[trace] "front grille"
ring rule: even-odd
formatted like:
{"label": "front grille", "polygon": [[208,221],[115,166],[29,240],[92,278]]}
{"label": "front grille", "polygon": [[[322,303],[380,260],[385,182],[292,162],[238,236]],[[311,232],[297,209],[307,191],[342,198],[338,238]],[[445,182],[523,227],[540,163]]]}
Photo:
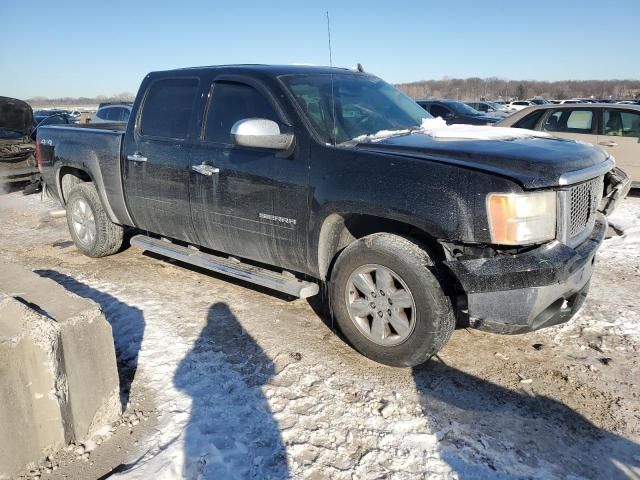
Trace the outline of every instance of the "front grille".
{"label": "front grille", "polygon": [[569,213],[568,224],[568,237],[572,238],[577,236],[593,223],[597,209],[602,198],[603,186],[603,177],[597,178],[570,188],[568,194]]}

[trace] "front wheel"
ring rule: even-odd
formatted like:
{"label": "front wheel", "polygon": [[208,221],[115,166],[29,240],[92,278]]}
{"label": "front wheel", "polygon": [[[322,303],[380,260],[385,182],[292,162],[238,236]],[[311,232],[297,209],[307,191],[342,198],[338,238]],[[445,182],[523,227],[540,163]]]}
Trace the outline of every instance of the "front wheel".
{"label": "front wheel", "polygon": [[392,366],[415,366],[427,360],[441,349],[449,338],[455,326],[455,319],[451,303],[431,269],[433,263],[426,251],[411,240],[394,234],[378,233],[360,239],[348,246],[340,255],[334,265],[331,282],[331,301],[335,318],[343,333],[356,350],[375,361]]}
{"label": "front wheel", "polygon": [[77,248],[86,255],[92,257],[103,257],[115,253],[121,248],[123,241],[123,227],[110,221],[103,207],[95,187],[91,182],[77,184],[70,192],[66,206],[66,214],[68,227],[72,238]]}

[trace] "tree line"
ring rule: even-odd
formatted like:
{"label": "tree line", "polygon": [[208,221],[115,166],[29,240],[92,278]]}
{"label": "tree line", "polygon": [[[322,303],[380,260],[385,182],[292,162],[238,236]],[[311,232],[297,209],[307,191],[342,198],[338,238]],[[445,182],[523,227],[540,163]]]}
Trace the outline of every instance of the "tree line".
{"label": "tree line", "polygon": [[395,85],[414,99],[433,97],[466,100],[477,100],[481,98],[492,99],[523,99],[539,96],[552,99],[585,98],[593,97],[601,99],[613,98],[618,99],[629,99],[640,98],[640,80],[577,80],[547,81],[525,80],[514,81],[495,77],[489,78],[482,78],[474,77],[462,79],[444,77],[440,80],[426,80]]}
{"label": "tree line", "polygon": [[[588,98],[592,96],[601,99],[640,99],[640,80],[579,80],[545,81],[527,80],[515,81],[493,77],[484,79],[476,77],[461,79],[446,77],[440,80],[427,80],[397,84],[398,88],[415,99],[433,97],[466,100],[477,100],[481,98],[510,100],[530,98],[536,96],[553,99],[580,98]],[[102,102],[133,101],[135,96],[129,91],[109,96],[101,95],[94,97],[66,97],[52,98],[37,96],[26,100],[30,105],[40,107],[74,105],[96,105]]]}
{"label": "tree line", "polygon": [[128,92],[124,92],[119,94],[109,96],[103,95],[99,95],[95,97],[64,97],[52,98],[41,96],[37,96],[24,100],[33,107],[51,107],[74,106],[82,105],[85,106],[94,106],[104,102],[129,102],[134,100],[134,95]]}

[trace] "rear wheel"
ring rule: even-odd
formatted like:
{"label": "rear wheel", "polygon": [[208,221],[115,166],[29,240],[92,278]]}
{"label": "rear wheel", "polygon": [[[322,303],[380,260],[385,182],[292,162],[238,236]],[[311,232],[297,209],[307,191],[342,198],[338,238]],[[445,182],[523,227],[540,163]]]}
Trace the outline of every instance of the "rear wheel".
{"label": "rear wheel", "polygon": [[333,269],[330,292],[335,318],[345,336],[358,351],[375,361],[392,366],[413,366],[424,362],[440,350],[450,337],[455,325],[452,305],[433,272],[433,263],[426,251],[414,242],[398,235],[380,233],[367,236],[349,245],[339,256]]}
{"label": "rear wheel", "polygon": [[95,187],[91,182],[77,184],[72,190],[67,198],[66,211],[67,223],[72,238],[78,249],[88,256],[93,257],[103,257],[117,252],[121,248],[123,241],[123,227],[110,221],[103,207]]}

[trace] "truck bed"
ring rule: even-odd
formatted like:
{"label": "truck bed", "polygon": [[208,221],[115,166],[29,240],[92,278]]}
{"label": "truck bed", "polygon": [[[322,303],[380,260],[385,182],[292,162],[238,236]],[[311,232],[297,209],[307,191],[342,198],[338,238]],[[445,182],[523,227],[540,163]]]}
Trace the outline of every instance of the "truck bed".
{"label": "truck bed", "polygon": [[[130,220],[125,204],[122,177],[121,149],[126,127],[125,123],[104,123],[100,124],[87,124],[43,126],[38,130],[39,164],[44,182],[51,187],[56,186],[62,174],[56,166],[60,159],[64,159],[71,167],[78,168],[88,173],[94,183],[102,199],[110,219],[116,223],[127,224]],[[49,188],[53,195],[57,197],[57,188]]]}

